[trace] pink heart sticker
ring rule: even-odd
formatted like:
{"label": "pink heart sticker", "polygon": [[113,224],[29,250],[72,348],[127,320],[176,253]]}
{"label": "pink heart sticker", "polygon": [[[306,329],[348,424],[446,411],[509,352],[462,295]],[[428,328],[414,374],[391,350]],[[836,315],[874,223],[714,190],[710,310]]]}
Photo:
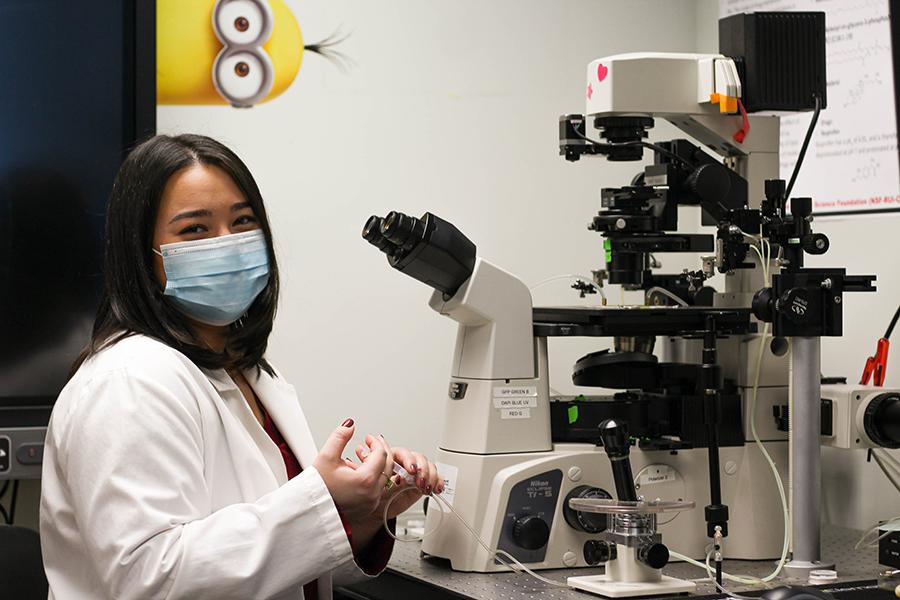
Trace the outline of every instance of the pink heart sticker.
{"label": "pink heart sticker", "polygon": [[608,74],[608,68],[601,63],[597,66],[597,74],[598,82],[602,82]]}

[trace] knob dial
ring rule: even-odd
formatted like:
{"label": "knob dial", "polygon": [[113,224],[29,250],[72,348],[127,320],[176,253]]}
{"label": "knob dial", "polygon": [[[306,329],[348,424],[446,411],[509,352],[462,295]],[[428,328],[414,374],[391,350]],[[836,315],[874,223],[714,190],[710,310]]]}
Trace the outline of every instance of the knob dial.
{"label": "knob dial", "polygon": [[784,315],[791,321],[796,324],[801,325],[809,321],[812,317],[811,297],[809,291],[804,288],[797,287],[786,291],[781,297],[776,300],[775,307],[778,312]]}
{"label": "knob dial", "polygon": [[595,566],[601,563],[607,562],[615,558],[615,546],[600,540],[587,540],[583,547],[583,553],[586,563],[590,566]]}
{"label": "knob dial", "polygon": [[670,556],[667,548],[664,544],[657,542],[651,542],[638,548],[637,559],[654,569],[660,569],[667,564]]}
{"label": "knob dial", "polygon": [[534,515],[527,515],[516,520],[513,529],[513,539],[516,544],[521,547],[528,550],[536,550],[546,545],[549,539],[550,533],[550,526],[541,518]]}
{"label": "knob dial", "polygon": [[576,498],[590,498],[611,499],[612,497],[607,491],[593,486],[584,485],[574,488],[566,497],[563,506],[563,515],[567,523],[574,529],[590,533],[598,533],[606,530],[607,524],[607,517],[605,514],[589,513],[572,509],[569,505],[569,500]]}

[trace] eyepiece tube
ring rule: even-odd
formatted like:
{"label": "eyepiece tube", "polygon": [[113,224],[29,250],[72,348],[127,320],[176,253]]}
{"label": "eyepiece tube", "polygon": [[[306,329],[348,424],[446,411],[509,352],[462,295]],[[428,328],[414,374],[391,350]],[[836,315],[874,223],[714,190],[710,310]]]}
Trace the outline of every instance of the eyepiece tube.
{"label": "eyepiece tube", "polygon": [[381,233],[383,219],[372,214],[367,221],[362,231],[362,237],[371,244],[387,255],[393,254],[397,247],[385,238]]}
{"label": "eyepiece tube", "polygon": [[392,211],[384,219],[381,226],[381,234],[389,241],[396,246],[402,247],[405,250],[409,250],[417,243],[421,240],[425,233],[425,224],[418,218],[409,216],[397,211]]}
{"label": "eyepiece tube", "polygon": [[397,211],[393,211],[383,218],[373,216],[368,219],[363,229],[362,237],[386,254],[390,266],[422,282],[440,292],[447,298],[452,297],[460,287],[472,275],[476,261],[476,246],[450,223],[430,213],[426,213],[420,218],[412,217]]}

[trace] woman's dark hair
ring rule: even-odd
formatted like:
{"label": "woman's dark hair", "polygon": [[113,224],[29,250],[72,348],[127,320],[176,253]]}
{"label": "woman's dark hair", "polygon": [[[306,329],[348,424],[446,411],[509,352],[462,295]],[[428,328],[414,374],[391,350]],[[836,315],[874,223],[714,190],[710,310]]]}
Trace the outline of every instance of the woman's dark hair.
{"label": "woman's dark hair", "polygon": [[[274,374],[264,356],[276,311],[279,288],[279,280],[270,227],[260,191],[249,170],[236,154],[216,140],[200,135],[185,134],[176,136],[158,135],[136,146],[123,162],[115,179],[107,210],[104,270],[104,290],[93,328],[91,340],[73,365],[70,376],[92,355],[128,336],[140,334],[156,339],[181,352],[199,366],[211,369],[239,369],[260,368]],[[163,290],[154,273],[152,243],[157,215],[164,189],[172,176],[181,170],[198,164],[219,167],[234,180],[252,209],[265,237],[269,262],[269,281],[240,321],[231,325],[224,352],[218,353],[201,344],[181,314],[163,298]]]}

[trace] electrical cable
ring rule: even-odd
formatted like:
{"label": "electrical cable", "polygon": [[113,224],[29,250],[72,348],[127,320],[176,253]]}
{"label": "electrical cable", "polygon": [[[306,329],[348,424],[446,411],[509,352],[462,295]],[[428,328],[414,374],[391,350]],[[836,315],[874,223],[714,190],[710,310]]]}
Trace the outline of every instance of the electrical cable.
{"label": "electrical cable", "polygon": [[[6,508],[1,502],[0,505],[0,517],[2,517],[4,523],[11,526],[12,522],[9,513]],[[5,496],[10,485],[10,480],[6,479],[8,480],[4,480],[2,487],[0,487],[0,502],[3,498]]]}
{"label": "electrical cable", "polygon": [[758,600],[747,596],[743,596],[731,591],[727,590],[724,586],[719,583],[710,566],[710,559],[712,555],[712,551],[707,553],[704,565],[708,578],[714,585],[717,590],[725,594],[730,598],[738,600]]}
{"label": "electrical cable", "polygon": [[895,326],[898,321],[898,318],[900,318],[900,307],[899,305],[889,325],[883,338],[885,339],[889,339]]}
{"label": "electrical cable", "polygon": [[815,106],[813,114],[796,162],[788,185],[785,194],[784,199],[789,199],[802,163],[805,157],[806,152],[817,122],[820,113],[821,103],[820,96],[814,95]]}
{"label": "electrical cable", "polygon": [[13,481],[11,498],[9,512],[9,517],[8,521],[10,525],[14,524],[15,515],[17,500],[19,484],[19,480],[17,479]]}

